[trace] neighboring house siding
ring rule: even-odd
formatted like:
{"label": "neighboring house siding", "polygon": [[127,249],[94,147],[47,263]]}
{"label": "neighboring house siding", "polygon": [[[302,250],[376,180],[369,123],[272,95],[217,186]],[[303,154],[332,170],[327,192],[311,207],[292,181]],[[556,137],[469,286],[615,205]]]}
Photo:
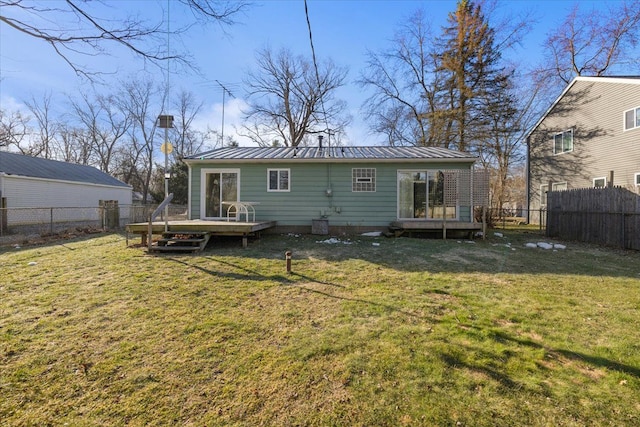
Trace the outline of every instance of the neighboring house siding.
{"label": "neighboring house siding", "polygon": [[1,180],[2,184],[2,197],[7,199],[7,208],[60,207],[98,207],[99,200],[117,200],[120,205],[131,205],[131,189],[127,187],[113,187],[80,183],[55,181],[36,178],[12,176],[3,176]]}
{"label": "neighboring house siding", "polygon": [[[325,163],[319,162],[236,163],[226,162],[217,163],[213,162],[191,163],[191,219],[200,219],[201,191],[201,169],[240,169],[240,200],[260,203],[256,208],[256,221],[276,220],[280,225],[309,226],[312,220],[326,214],[332,226],[386,226],[397,217],[397,170],[455,169],[470,169],[470,163],[462,164],[450,163],[352,162]],[[352,192],[352,168],[376,168],[376,192]],[[286,192],[267,192],[267,169],[290,169],[290,190]],[[469,220],[470,208],[461,209],[461,220]],[[325,192],[330,187],[333,195],[329,198]]]}
{"label": "neighboring house siding", "polygon": [[[593,79],[577,79],[541,121],[529,137],[529,210],[537,210],[541,207],[540,188],[550,182],[563,188],[562,183],[566,183],[566,189],[593,187],[593,178],[608,177],[610,171],[614,171],[614,184],[628,187],[637,191],[634,182],[635,173],[640,172],[640,128],[624,131],[624,112],[633,108],[640,107],[640,80],[636,83],[613,82],[603,78],[599,80]],[[573,151],[554,155],[554,134],[573,129]]]}

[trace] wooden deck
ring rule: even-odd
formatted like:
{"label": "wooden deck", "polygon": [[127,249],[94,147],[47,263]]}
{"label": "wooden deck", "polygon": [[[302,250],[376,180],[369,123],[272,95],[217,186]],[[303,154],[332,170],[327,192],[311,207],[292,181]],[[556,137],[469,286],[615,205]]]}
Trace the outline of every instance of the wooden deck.
{"label": "wooden deck", "polygon": [[443,238],[446,239],[447,231],[452,231],[465,232],[469,234],[469,237],[472,237],[474,232],[481,231],[483,230],[483,224],[474,222],[449,221],[431,220],[400,220],[391,222],[389,229],[398,237],[406,232],[410,234],[414,232],[442,232]]}
{"label": "wooden deck", "polygon": [[[194,220],[168,221],[167,231],[175,233],[177,232],[194,233],[200,232],[215,236],[241,236],[243,247],[247,247],[247,240],[249,236],[253,236],[263,230],[274,227],[276,224],[276,221],[256,222],[216,221]],[[143,245],[147,245],[147,238],[149,222],[127,224],[126,229],[127,234],[139,234]],[[165,232],[165,221],[156,221],[152,223],[152,232],[159,235]]]}

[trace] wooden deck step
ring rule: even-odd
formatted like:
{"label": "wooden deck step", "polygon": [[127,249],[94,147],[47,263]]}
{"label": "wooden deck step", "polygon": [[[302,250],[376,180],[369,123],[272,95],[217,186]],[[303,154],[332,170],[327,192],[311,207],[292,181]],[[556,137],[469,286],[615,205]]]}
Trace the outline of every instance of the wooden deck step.
{"label": "wooden deck step", "polygon": [[172,232],[164,232],[162,238],[157,240],[151,247],[151,251],[160,251],[201,252],[206,246],[210,238],[210,233],[198,231],[176,231]]}

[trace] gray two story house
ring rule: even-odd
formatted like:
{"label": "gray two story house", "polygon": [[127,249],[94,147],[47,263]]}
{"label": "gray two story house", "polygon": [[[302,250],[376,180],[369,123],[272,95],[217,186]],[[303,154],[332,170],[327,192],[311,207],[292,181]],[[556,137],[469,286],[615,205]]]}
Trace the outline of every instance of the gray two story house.
{"label": "gray two story house", "polygon": [[540,210],[546,208],[546,194],[548,190],[557,191],[571,189],[607,186],[611,185],[622,186],[636,192],[640,192],[640,77],[576,77],[562,93],[533,128],[527,137],[528,151],[528,192],[529,222],[538,223]]}

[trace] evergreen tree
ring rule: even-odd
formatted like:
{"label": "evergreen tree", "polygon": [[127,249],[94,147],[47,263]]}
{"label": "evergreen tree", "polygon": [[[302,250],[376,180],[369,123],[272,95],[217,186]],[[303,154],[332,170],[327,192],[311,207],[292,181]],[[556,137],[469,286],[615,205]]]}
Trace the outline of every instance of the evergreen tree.
{"label": "evergreen tree", "polygon": [[444,28],[440,42],[442,49],[440,53],[439,71],[447,75],[443,86],[440,90],[441,104],[447,106],[445,111],[440,112],[440,116],[447,119],[448,127],[452,129],[453,141],[447,141],[446,145],[454,147],[461,151],[476,151],[474,146],[487,130],[488,123],[486,117],[485,110],[496,91],[500,91],[506,76],[500,65],[501,56],[495,45],[495,34],[482,12],[481,6],[469,0],[460,0],[455,11],[449,14],[448,26]]}

